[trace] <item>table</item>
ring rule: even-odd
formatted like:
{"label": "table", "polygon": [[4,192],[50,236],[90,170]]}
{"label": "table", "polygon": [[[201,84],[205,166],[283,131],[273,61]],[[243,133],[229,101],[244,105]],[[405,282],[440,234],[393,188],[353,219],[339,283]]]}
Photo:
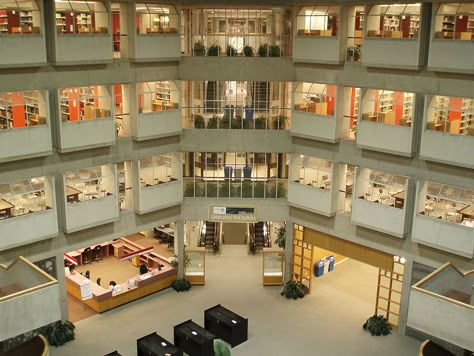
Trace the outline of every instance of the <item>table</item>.
{"label": "table", "polygon": [[459,209],[457,212],[461,214],[463,219],[474,219],[474,205],[468,205]]}
{"label": "table", "polygon": [[404,205],[405,196],[406,194],[405,190],[402,191],[395,194],[392,194],[392,196],[395,200],[395,207],[398,208],[403,209]]}
{"label": "table", "polygon": [[183,352],[175,346],[160,336],[156,332],[138,339],[137,340],[137,355],[140,356],[152,355],[155,356],[182,356]]}
{"label": "table", "polygon": [[244,318],[225,308],[219,304],[209,309],[205,310],[205,328],[234,347],[248,340],[248,319]]}
{"label": "table", "polygon": [[79,200],[79,194],[81,194],[83,192],[79,190],[71,187],[67,185],[66,190],[66,199],[68,203],[78,202]]}
{"label": "table", "polygon": [[15,205],[14,205],[2,198],[1,200],[0,198],[0,219],[3,219],[8,218],[12,216],[12,208],[15,208]]}
{"label": "table", "polygon": [[213,340],[217,337],[191,320],[189,320],[174,326],[174,344],[189,355],[192,356],[214,356]]}

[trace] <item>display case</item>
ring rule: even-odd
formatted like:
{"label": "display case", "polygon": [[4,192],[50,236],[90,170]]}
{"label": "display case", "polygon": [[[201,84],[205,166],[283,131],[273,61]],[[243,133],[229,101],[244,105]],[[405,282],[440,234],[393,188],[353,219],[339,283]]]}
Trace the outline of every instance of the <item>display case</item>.
{"label": "display case", "polygon": [[280,248],[263,248],[263,285],[283,285],[284,259],[285,254],[284,249]]}
{"label": "display case", "polygon": [[205,285],[205,247],[199,247],[195,248],[186,248],[186,260],[185,275],[189,282],[193,285]]}

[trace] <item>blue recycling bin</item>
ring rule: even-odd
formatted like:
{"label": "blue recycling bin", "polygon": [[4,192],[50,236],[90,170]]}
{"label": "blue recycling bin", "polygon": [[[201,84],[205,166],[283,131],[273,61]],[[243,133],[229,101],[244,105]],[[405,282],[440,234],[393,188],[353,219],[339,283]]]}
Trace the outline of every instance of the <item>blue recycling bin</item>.
{"label": "blue recycling bin", "polygon": [[243,172],[244,178],[251,178],[252,171],[252,167],[248,165],[245,165],[243,168]]}
{"label": "blue recycling bin", "polygon": [[335,261],[335,257],[331,255],[332,256],[329,256],[325,259],[327,260],[329,265],[328,268],[328,272],[332,271],[334,268]]}
{"label": "blue recycling bin", "polygon": [[246,107],[245,105],[245,119],[249,120],[253,120],[254,111],[252,107],[252,106],[247,105]]}
{"label": "blue recycling bin", "polygon": [[232,178],[232,174],[233,168],[232,166],[225,166],[224,169],[224,177],[225,179],[229,179]]}
{"label": "blue recycling bin", "polygon": [[319,260],[321,261],[317,261],[314,265],[314,275],[317,277],[321,277],[324,273],[324,260]]}

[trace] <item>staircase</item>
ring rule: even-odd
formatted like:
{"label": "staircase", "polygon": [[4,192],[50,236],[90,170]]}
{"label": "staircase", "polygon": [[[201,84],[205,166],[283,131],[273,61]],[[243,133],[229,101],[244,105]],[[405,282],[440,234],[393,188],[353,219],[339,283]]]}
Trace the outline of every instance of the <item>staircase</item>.
{"label": "staircase", "polygon": [[205,247],[207,251],[208,250],[211,250],[216,251],[219,249],[219,245],[216,230],[218,225],[214,222],[205,221],[206,230],[205,234],[201,239],[201,243],[200,245]]}
{"label": "staircase", "polygon": [[[264,231],[265,222],[257,222],[254,226],[254,238],[255,250],[257,251],[261,251],[265,247],[269,247],[269,245],[268,236],[265,236]],[[268,233],[268,228],[267,230],[267,235]]]}

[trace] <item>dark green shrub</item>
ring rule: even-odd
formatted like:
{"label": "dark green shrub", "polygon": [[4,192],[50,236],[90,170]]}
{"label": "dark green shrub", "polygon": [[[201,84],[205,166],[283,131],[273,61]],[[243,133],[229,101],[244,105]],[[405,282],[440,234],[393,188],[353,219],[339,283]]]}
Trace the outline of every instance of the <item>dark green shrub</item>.
{"label": "dark green shrub", "polygon": [[242,119],[241,117],[237,117],[231,120],[231,129],[241,129],[242,127]]}
{"label": "dark green shrub", "polygon": [[287,191],[283,183],[281,182],[279,182],[279,183],[272,186],[271,187],[269,190],[269,197],[274,198],[286,198]]}
{"label": "dark green shrub", "polygon": [[272,122],[272,128],[275,129],[284,129],[286,126],[286,124],[289,119],[288,117],[283,115],[279,115],[279,116],[273,119]]}
{"label": "dark green shrub", "polygon": [[194,197],[194,182],[190,181],[191,182],[187,182],[184,189],[184,197]]}
{"label": "dark green shrub", "polygon": [[282,56],[282,52],[281,51],[280,46],[276,45],[271,45],[270,48],[270,56],[273,57],[280,57]]}
{"label": "dark green shrub", "polygon": [[230,128],[230,120],[225,114],[223,118],[219,120],[219,128],[222,129],[226,129]]}
{"label": "dark green shrub", "polygon": [[203,116],[199,115],[194,115],[194,128],[197,129],[204,129],[205,127],[205,120]]}
{"label": "dark green shrub", "polygon": [[254,198],[264,198],[265,196],[265,187],[264,182],[256,182],[254,188]]}
{"label": "dark green shrub", "polygon": [[208,56],[218,56],[221,51],[221,47],[215,43],[208,48],[207,53]]}
{"label": "dark green shrub", "polygon": [[287,227],[283,226],[278,229],[277,237],[274,242],[277,246],[281,248],[285,248],[286,240],[286,228]]}
{"label": "dark green shrub", "polygon": [[217,197],[217,183],[207,183],[207,197]]}
{"label": "dark green shrub", "polygon": [[172,283],[172,287],[175,291],[179,292],[184,291],[189,291],[191,288],[192,287],[190,282],[186,279],[184,278],[180,278],[182,279],[177,279]]}
{"label": "dark green shrub", "polygon": [[237,51],[236,50],[233,46],[229,45],[228,45],[226,49],[226,52],[227,56],[235,56],[237,55]]}
{"label": "dark green shrub", "polygon": [[270,50],[268,44],[262,44],[264,45],[260,45],[258,49],[258,53],[260,57],[268,57],[270,55],[269,50]]}
{"label": "dark green shrub", "polygon": [[202,41],[196,41],[198,42],[194,43],[193,50],[194,55],[197,56],[204,56],[206,52],[205,46],[204,45]]}
{"label": "dark green shrub", "polygon": [[374,315],[372,317],[368,318],[366,322],[363,324],[363,329],[368,332],[370,332],[372,336],[381,336],[381,335],[385,336],[389,334],[391,334],[391,330],[392,328],[387,319],[381,315],[380,316]]}
{"label": "dark green shrub", "polygon": [[242,184],[242,198],[252,198],[252,185],[250,181],[244,181]]}
{"label": "dark green shrub", "polygon": [[217,129],[218,123],[218,118],[214,116],[210,118],[209,119],[207,124],[207,128],[210,129]]}
{"label": "dark green shrub", "polygon": [[266,118],[264,117],[259,117],[255,119],[255,129],[266,129]]}
{"label": "dark green shrub", "polygon": [[75,328],[74,324],[69,321],[58,321],[50,325],[43,330],[40,331],[47,340],[50,345],[55,346],[61,346],[67,342],[75,339]]}
{"label": "dark green shrub", "polygon": [[244,56],[249,57],[253,57],[254,55],[254,51],[253,47],[246,45],[243,49]]}
{"label": "dark green shrub", "polygon": [[308,287],[301,283],[302,282],[292,281],[288,281],[285,285],[283,290],[281,293],[281,295],[288,299],[292,299],[295,300],[299,298],[303,298],[309,291]]}

